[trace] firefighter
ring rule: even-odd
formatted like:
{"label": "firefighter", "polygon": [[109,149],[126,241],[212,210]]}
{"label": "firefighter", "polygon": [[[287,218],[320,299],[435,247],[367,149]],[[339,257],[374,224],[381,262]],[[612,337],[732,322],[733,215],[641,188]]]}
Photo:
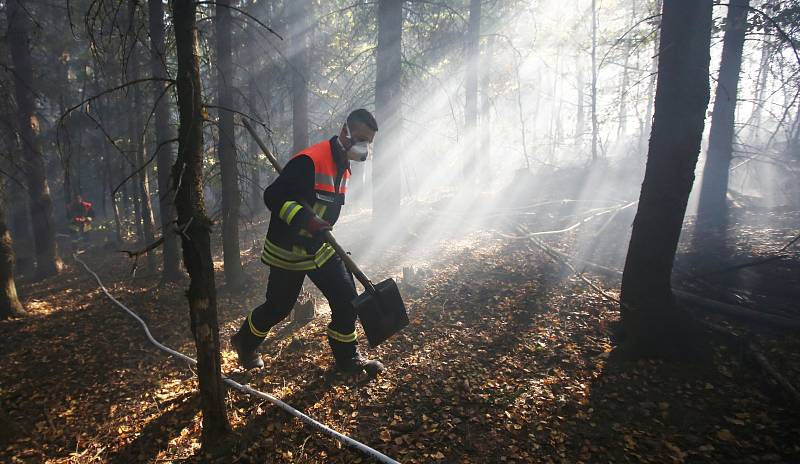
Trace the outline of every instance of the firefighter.
{"label": "firefighter", "polygon": [[[231,341],[241,365],[246,369],[261,368],[264,364],[256,349],[266,336],[271,328],[288,316],[298,297],[305,277],[308,276],[328,300],[332,314],[327,330],[327,338],[337,368],[347,373],[366,372],[373,376],[382,371],[384,366],[378,361],[366,359],[359,353],[355,328],[356,313],[351,301],[357,296],[353,277],[335,251],[323,238],[323,232],[329,230],[336,223],[345,200],[351,161],[363,162],[370,156],[373,140],[378,129],[374,116],[364,108],[351,112],[338,135],[307,148],[292,157],[278,177],[264,192],[264,202],[272,214],[261,257],[262,262],[270,267],[265,302],[250,312]],[[310,206],[312,210],[302,206],[300,201]]]}
{"label": "firefighter", "polygon": [[80,194],[75,194],[72,202],[68,205],[67,210],[70,221],[70,231],[74,241],[80,240],[85,243],[89,243],[89,233],[92,229],[92,223],[95,216],[95,213],[90,202],[84,200]]}

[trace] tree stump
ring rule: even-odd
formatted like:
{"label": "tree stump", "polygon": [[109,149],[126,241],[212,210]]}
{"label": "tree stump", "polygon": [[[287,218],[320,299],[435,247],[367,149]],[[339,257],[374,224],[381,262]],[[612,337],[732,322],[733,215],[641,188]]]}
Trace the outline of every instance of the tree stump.
{"label": "tree stump", "polygon": [[315,307],[316,309],[316,299],[307,290],[303,289],[295,305],[292,310],[291,316],[291,320],[293,324],[302,326],[307,324],[315,318],[316,314]]}

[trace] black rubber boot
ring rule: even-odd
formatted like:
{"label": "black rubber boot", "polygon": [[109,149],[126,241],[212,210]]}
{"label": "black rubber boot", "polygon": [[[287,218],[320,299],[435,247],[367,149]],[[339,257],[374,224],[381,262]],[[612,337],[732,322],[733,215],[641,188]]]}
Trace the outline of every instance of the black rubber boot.
{"label": "black rubber boot", "polygon": [[232,345],[236,352],[238,357],[239,363],[244,369],[263,368],[264,364],[259,354],[255,351],[258,346],[264,339],[253,335],[250,329],[248,319],[245,319],[239,331],[232,336],[230,340]]}
{"label": "black rubber boot", "polygon": [[328,336],[328,340],[333,352],[336,368],[341,371],[347,374],[358,374],[365,371],[372,379],[385,370],[384,366],[380,361],[368,359],[359,353],[356,342],[346,343],[337,341]]}

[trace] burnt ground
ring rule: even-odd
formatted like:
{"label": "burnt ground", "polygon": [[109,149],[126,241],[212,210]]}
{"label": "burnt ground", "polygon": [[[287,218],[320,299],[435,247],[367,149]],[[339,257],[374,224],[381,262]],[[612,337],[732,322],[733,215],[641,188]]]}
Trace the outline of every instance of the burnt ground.
{"label": "burnt ground", "polygon": [[[324,336],[328,316],[323,313],[303,327],[286,324],[273,331],[261,348],[267,368],[247,373],[238,370],[228,340],[245,312],[262,301],[267,269],[258,262],[258,245],[242,256],[252,280],[246,291],[233,293],[220,289],[219,299],[223,370],[237,380],[274,395],[329,426],[403,462],[800,462],[798,405],[777,388],[739,345],[712,331],[702,332],[713,356],[697,363],[621,359],[611,338],[611,325],[619,318],[617,307],[525,240],[508,237],[515,229],[474,230],[430,244],[438,251],[417,263],[416,278],[401,282],[412,324],[370,354],[383,360],[388,370],[376,380],[343,377],[330,372],[331,362]],[[345,448],[266,402],[229,391],[227,404],[234,434],[228,454],[214,459],[200,451],[197,387],[192,371],[150,345],[139,325],[100,293],[93,279],[73,261],[62,275],[39,283],[19,283],[30,318],[0,322],[3,356],[0,378],[0,462],[368,462],[356,452]],[[98,272],[111,292],[145,319],[157,340],[191,355],[193,351],[182,285],[158,286],[158,277],[140,269],[132,279],[128,260],[98,245],[81,256]],[[792,247],[778,260],[679,284],[685,289],[798,318],[798,247]],[[763,215],[786,215],[769,228],[752,226],[755,220],[741,221],[732,235],[736,252],[725,260],[697,262],[684,245],[678,264],[683,276],[771,255],[793,236],[797,215],[772,212]],[[695,308],[696,317],[720,324],[750,340],[793,385],[800,385],[800,344],[794,332],[748,321],[733,320]],[[616,215],[602,233],[616,239],[577,247],[580,230],[544,237],[549,246],[619,269],[624,258],[610,242],[624,240],[632,211]],[[585,212],[564,219],[563,205],[545,214],[511,217],[537,231],[571,224]],[[619,279],[587,271],[585,277],[618,297]],[[368,265],[375,280],[400,274],[396,266]],[[387,251],[385,262],[398,262],[403,248]],[[556,218],[543,227],[542,217]]]}

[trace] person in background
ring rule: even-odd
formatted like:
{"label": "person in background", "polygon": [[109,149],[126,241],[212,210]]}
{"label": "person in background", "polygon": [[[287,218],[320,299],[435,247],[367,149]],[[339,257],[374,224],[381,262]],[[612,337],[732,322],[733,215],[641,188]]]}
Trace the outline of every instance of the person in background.
{"label": "person in background", "polygon": [[95,213],[90,202],[84,200],[81,194],[75,194],[73,201],[67,206],[67,212],[70,219],[70,232],[74,241],[79,241],[88,244],[89,240],[89,233],[92,229],[92,225],[95,215]]}

